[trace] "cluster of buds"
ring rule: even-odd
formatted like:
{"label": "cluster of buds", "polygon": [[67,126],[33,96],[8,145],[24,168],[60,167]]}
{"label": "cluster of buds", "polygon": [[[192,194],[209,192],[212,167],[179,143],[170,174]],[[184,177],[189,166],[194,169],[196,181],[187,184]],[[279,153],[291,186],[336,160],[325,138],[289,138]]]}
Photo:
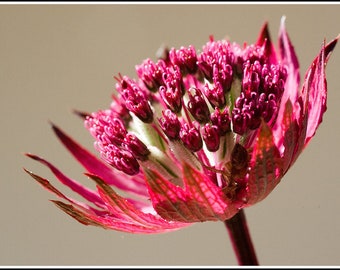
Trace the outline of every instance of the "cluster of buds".
{"label": "cluster of buds", "polygon": [[[281,63],[272,61],[267,54],[268,40],[264,42],[242,48],[237,44],[226,40],[216,41],[210,36],[210,41],[204,46],[201,52],[197,52],[193,46],[165,50],[163,58],[154,61],[147,59],[135,67],[139,78],[134,80],[126,76],[115,77],[117,81],[116,88],[118,95],[113,101],[109,110],[93,113],[85,119],[85,124],[96,140],[95,144],[103,159],[117,169],[131,176],[140,173],[140,166],[162,166],[173,175],[177,175],[177,171],[172,171],[170,163],[177,164],[184,162],[215,172],[215,178],[222,179],[220,185],[225,185],[231,180],[222,176],[218,171],[224,172],[228,170],[226,164],[230,163],[235,146],[247,149],[253,146],[256,136],[252,136],[264,121],[272,127],[276,119],[287,76],[287,68]],[[151,156],[161,153],[168,162],[162,164]]]}

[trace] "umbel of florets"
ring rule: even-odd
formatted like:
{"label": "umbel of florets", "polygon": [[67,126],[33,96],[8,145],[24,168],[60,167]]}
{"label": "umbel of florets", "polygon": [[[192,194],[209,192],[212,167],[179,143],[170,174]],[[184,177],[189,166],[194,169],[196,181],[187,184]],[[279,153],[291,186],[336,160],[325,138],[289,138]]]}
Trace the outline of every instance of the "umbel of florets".
{"label": "umbel of florets", "polygon": [[[85,120],[85,126],[95,139],[94,146],[100,155],[100,159],[83,147],[60,129],[53,125],[56,135],[86,170],[86,175],[96,182],[98,191],[89,189],[63,174],[53,165],[44,159],[28,153],[28,156],[46,165],[60,181],[85,198],[90,204],[78,202],[64,195],[44,178],[25,170],[45,188],[69,202],[54,201],[57,206],[83,224],[134,233],[151,233],[164,232],[184,227],[194,222],[228,220],[242,209],[263,200],[276,186],[315,134],[326,108],[327,90],[325,67],[339,37],[322,46],[320,51],[307,70],[301,90],[298,60],[282,19],[277,52],[274,46],[265,23],[255,44],[241,46],[226,40],[215,40],[212,35],[208,41],[199,51],[193,46],[165,49],[155,61],[149,58],[136,65],[136,78],[120,75],[115,76],[115,90],[109,108],[90,113],[80,113]],[[123,191],[126,197],[119,195],[112,187]]]}
{"label": "umbel of florets", "polygon": [[[209,41],[199,52],[192,46],[166,50],[163,58],[154,61],[147,59],[135,67],[138,76],[136,80],[119,74],[116,85],[117,96],[113,101],[109,110],[94,113],[86,118],[85,124],[96,140],[96,148],[107,162],[117,169],[131,175],[139,173],[139,166],[149,158],[155,148],[166,155],[169,162],[176,164],[187,159],[206,168],[213,167],[219,170],[223,170],[236,143],[248,149],[253,143],[253,134],[260,126],[262,120],[272,126],[277,115],[287,76],[287,70],[284,64],[272,60],[267,54],[267,43],[246,46],[242,48],[237,44],[226,40],[216,41],[211,36]],[[178,159],[177,148],[186,153],[186,157]],[[164,169],[171,170],[167,164],[163,164]],[[171,146],[175,144],[177,150]],[[169,155],[168,151],[176,156]]]}

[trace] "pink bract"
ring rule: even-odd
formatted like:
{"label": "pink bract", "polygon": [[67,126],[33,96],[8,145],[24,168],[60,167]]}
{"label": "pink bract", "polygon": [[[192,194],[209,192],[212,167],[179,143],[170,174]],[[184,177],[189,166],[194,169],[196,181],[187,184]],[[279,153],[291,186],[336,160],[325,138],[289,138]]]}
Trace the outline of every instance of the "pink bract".
{"label": "pink bract", "polygon": [[[339,37],[322,46],[320,51],[307,70],[301,90],[298,60],[285,28],[284,17],[280,27],[277,52],[271,40],[267,24],[263,25],[256,43],[242,47],[227,40],[215,41],[213,36],[199,52],[192,46],[175,49],[165,49],[164,55],[155,61],[148,59],[136,66],[137,80],[119,74],[116,78],[116,93],[109,108],[89,114],[82,114],[86,128],[95,139],[95,149],[99,152],[100,158],[86,149],[54,124],[53,129],[62,143],[86,170],[85,174],[97,184],[97,190],[92,190],[71,179],[45,159],[32,154],[27,156],[47,166],[59,181],[83,197],[86,202],[77,201],[65,195],[45,179],[25,169],[35,180],[62,200],[52,200],[58,207],[83,224],[132,233],[162,233],[185,227],[195,222],[228,220],[242,209],[263,200],[276,186],[315,134],[326,110],[327,90],[325,67]],[[124,196],[118,194],[124,191]]]}

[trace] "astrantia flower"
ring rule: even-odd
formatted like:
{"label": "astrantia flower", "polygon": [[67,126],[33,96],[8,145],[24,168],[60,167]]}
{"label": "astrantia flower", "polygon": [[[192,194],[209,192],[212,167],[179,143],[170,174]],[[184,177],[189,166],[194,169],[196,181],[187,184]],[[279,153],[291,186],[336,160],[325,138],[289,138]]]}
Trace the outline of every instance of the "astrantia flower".
{"label": "astrantia flower", "polygon": [[314,135],[325,111],[327,91],[325,73],[326,64],[338,38],[323,46],[307,70],[301,90],[299,90],[300,81],[298,60],[285,28],[283,19],[280,29],[277,52],[271,40],[266,23],[263,27],[255,44],[241,46],[226,40],[215,40],[212,36],[200,51],[191,46],[165,50],[163,56],[154,61],[148,58],[136,66],[137,80],[121,75],[115,76],[117,93],[113,96],[111,106],[90,114],[82,114],[86,127],[95,140],[94,146],[100,157],[87,150],[57,127],[53,126],[56,135],[86,170],[86,175],[97,183],[97,191],[87,188],[67,176],[46,160],[31,154],[27,155],[47,166],[61,182],[83,197],[87,202],[80,202],[68,197],[51,185],[49,181],[31,172],[26,171],[41,184],[66,202],[52,201],[60,208],[83,224],[132,233],[157,233],[170,231],[187,226],[195,222],[229,220],[242,209],[263,200],[276,186]]}

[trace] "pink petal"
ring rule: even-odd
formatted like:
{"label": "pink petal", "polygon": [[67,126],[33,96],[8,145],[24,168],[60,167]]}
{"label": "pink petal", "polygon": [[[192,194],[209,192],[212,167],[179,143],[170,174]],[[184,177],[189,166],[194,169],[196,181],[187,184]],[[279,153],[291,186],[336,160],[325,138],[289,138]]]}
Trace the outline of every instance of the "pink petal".
{"label": "pink petal", "polygon": [[268,27],[268,23],[267,22],[263,25],[256,43],[256,45],[263,46],[264,44],[265,48],[265,53],[271,63],[277,63],[277,59],[274,45],[272,42],[269,31]]}
{"label": "pink petal", "polygon": [[115,230],[124,232],[133,233],[151,234],[158,233],[162,233],[172,231],[179,228],[175,228],[167,229],[168,228],[163,229],[151,227],[147,227],[140,225],[132,223],[126,223],[118,219],[116,220],[109,216],[100,216],[94,215],[83,210],[81,210],[72,205],[59,201],[53,201],[59,208],[82,224],[87,225],[98,226],[107,229]]}
{"label": "pink petal", "polygon": [[[287,71],[289,75],[293,75],[292,78],[292,82],[288,85],[294,84],[294,87],[290,90],[294,97],[297,97],[298,92],[298,88],[300,81],[299,68],[299,64],[297,56],[294,47],[291,42],[285,27],[285,17],[282,17],[281,24],[279,32],[279,48],[282,64],[287,65],[288,70]],[[295,100],[297,99],[293,99],[293,101]]]}
{"label": "pink petal", "polygon": [[327,108],[326,104],[327,98],[327,85],[325,72],[325,68],[330,55],[334,48],[336,44],[339,37],[338,37],[326,45],[323,46],[319,54],[315,59],[307,71],[302,89],[301,95],[304,105],[303,117],[308,117],[308,120],[306,134],[306,139],[304,143],[306,146],[309,141],[315,134],[316,130],[322,121],[323,115]]}
{"label": "pink petal", "polygon": [[282,139],[282,143],[284,150],[283,155],[283,174],[285,174],[289,168],[294,163],[297,150],[299,137],[300,133],[299,126],[297,122],[293,117],[293,107],[289,99],[286,103],[283,119],[282,126],[282,133],[280,136]]}
{"label": "pink petal", "polygon": [[190,195],[193,198],[207,209],[207,215],[223,221],[230,218],[236,214],[239,210],[239,209],[223,192],[220,187],[213,183],[210,179],[200,172],[194,169],[187,164],[183,164],[183,176],[185,187],[185,189]]}
{"label": "pink petal", "polygon": [[214,221],[219,220],[225,220],[233,216],[238,210],[224,194],[221,189],[214,184],[211,180],[200,172],[196,171],[187,164],[183,164],[183,172],[184,188],[176,186],[154,171],[146,170],[145,173],[151,199],[154,207],[158,214],[166,219],[184,222],[200,222],[210,220]]}
{"label": "pink petal", "polygon": [[[279,33],[279,48],[281,59],[282,64],[286,66],[288,75],[286,80],[285,89],[280,103],[284,105],[280,107],[277,121],[280,125],[282,118],[284,106],[289,98],[294,106],[298,98],[300,81],[299,64],[294,48],[291,42],[285,27],[285,17],[283,17],[281,21],[281,25]],[[298,110],[294,110],[292,111],[298,114]]]}
{"label": "pink petal", "polygon": [[299,65],[297,57],[293,46],[291,42],[285,27],[285,17],[282,17],[281,21],[281,25],[279,33],[279,49],[281,61],[281,64],[285,65],[287,69],[287,77],[285,85],[285,89],[282,97],[277,117],[273,128],[275,144],[276,144],[281,154],[284,151],[282,137],[283,132],[282,129],[282,125],[286,103],[289,99],[293,107],[292,111],[294,119],[298,119],[300,114],[300,108],[298,105],[299,88],[300,80]]}
{"label": "pink petal", "polygon": [[297,118],[299,128],[299,132],[297,144],[292,163],[294,162],[302,151],[307,145],[310,140],[315,134],[317,128],[321,123],[323,114],[326,110],[327,92],[327,84],[325,76],[325,67],[332,51],[334,48],[340,35],[325,46],[323,46],[318,56],[314,60],[306,73],[304,82],[300,96],[296,105],[300,107],[300,114]]}
{"label": "pink petal", "polygon": [[70,137],[67,135],[60,129],[54,125],[52,125],[53,130],[64,145],[72,154],[90,173],[98,176],[103,179],[109,184],[115,185],[119,189],[138,195],[145,197],[148,197],[147,190],[145,186],[144,180],[138,175],[131,177],[127,177],[127,175],[115,170],[104,163],[91,153],[81,146]]}
{"label": "pink petal", "polygon": [[159,215],[163,218],[167,220],[173,220],[181,222],[192,222],[201,221],[205,218],[200,212],[196,212],[195,208],[199,207],[195,205],[195,201],[188,197],[188,196],[180,186],[176,186],[164,178],[158,172],[145,169],[144,168],[144,172],[151,200],[154,208]]}
{"label": "pink petal", "polygon": [[100,222],[95,222],[97,221],[93,220],[89,217],[93,216],[89,214],[81,211],[72,205],[64,203],[64,202],[52,200],[53,203],[66,213],[68,214],[74,218],[81,223],[85,225],[90,225],[104,227]]}
{"label": "pink petal", "polygon": [[90,211],[93,213],[99,214],[102,212],[92,207],[87,204],[80,202],[68,197],[61,192],[51,184],[50,183],[48,180],[37,175],[32,172],[25,169],[24,169],[26,173],[27,173],[41,185],[46,189],[52,193],[63,199],[64,199],[79,207],[80,208],[88,210],[86,211]]}
{"label": "pink petal", "polygon": [[266,123],[262,121],[257,140],[254,147],[250,163],[250,169],[247,181],[247,196],[247,207],[258,202],[265,198],[275,187],[279,183],[281,178],[283,174],[283,161],[281,157],[279,152],[274,143],[273,136],[272,132]]}
{"label": "pink petal", "polygon": [[164,230],[169,229],[174,229],[191,225],[187,223],[170,222],[166,221],[160,217],[148,213],[144,213],[137,209],[128,201],[122,197],[117,194],[114,190],[101,179],[93,175],[88,175],[98,184],[99,192],[101,196],[105,202],[110,212],[113,213],[116,218],[122,221],[129,223],[133,223],[141,225],[145,227],[150,227],[154,229],[160,229]]}
{"label": "pink petal", "polygon": [[96,192],[92,190],[85,187],[76,181],[67,177],[67,176],[63,174],[63,173],[50,163],[42,158],[39,157],[35,155],[29,154],[25,154],[29,157],[40,162],[48,167],[60,182],[69,187],[69,188],[77,193],[89,201],[100,207],[104,206],[103,205],[103,202]]}
{"label": "pink petal", "polygon": [[[45,188],[59,197],[70,202],[72,204],[67,204],[63,202],[52,200],[53,203],[66,213],[68,214],[84,225],[98,226],[107,229],[119,230],[120,231],[132,233],[161,233],[176,230],[183,227],[189,226],[190,224],[172,222],[168,222],[160,218],[155,217],[150,214],[146,214],[139,211],[121,197],[116,194],[111,193],[112,189],[101,180],[101,184],[106,190],[105,193],[101,190],[101,195],[104,194],[103,198],[106,204],[110,200],[110,204],[115,205],[115,208],[105,207],[109,210],[113,210],[113,212],[104,211],[100,211],[93,208],[84,203],[78,202],[64,195],[47,180],[25,169],[26,172]],[[109,194],[106,192],[108,190],[110,190]]]}

